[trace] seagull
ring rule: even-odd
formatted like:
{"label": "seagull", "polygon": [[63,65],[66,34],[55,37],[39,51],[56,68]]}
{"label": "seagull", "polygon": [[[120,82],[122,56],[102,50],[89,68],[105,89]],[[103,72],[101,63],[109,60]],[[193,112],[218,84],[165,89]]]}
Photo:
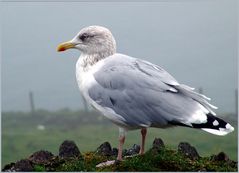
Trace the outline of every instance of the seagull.
{"label": "seagull", "polygon": [[217,117],[213,110],[218,108],[209,103],[210,98],[207,97],[194,91],[194,89],[184,84],[180,84],[174,77],[161,67],[141,59],[118,53],[116,53],[116,42],[110,30],[101,26],[90,26],[82,29],[72,40],[59,44],[57,51],[63,51],[70,49],[75,49],[80,50],[81,54],[76,64],[76,77],[79,88],[85,100],[97,110],[103,114],[107,118],[119,127],[119,143],[117,160],[122,160],[122,150],[126,135],[129,130],[133,130],[140,129],[142,137],[139,154],[144,154],[145,146],[145,140],[147,132],[147,128],[153,127],[158,128],[166,128],[176,126],[182,126],[192,128],[200,129],[215,135],[223,136],[235,130],[230,124]]}

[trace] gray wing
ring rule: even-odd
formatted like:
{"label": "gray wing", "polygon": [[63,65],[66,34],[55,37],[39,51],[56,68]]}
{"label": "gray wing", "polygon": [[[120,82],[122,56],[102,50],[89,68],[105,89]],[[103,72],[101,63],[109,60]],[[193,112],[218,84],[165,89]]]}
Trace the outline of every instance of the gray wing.
{"label": "gray wing", "polygon": [[[198,120],[194,115],[199,111],[207,113],[208,110],[198,101],[194,98],[191,89],[186,86],[180,84],[168,73],[162,68],[151,63],[119,54],[117,54],[107,59],[101,69],[94,74],[95,79],[98,84],[93,86],[88,90],[90,98],[103,107],[111,108],[114,112],[123,117],[124,123],[132,127],[143,126],[149,126],[162,127],[167,126],[171,122],[177,122],[188,125],[197,122]],[[202,96],[198,94],[197,97],[204,101]],[[202,117],[199,121],[204,120]]]}

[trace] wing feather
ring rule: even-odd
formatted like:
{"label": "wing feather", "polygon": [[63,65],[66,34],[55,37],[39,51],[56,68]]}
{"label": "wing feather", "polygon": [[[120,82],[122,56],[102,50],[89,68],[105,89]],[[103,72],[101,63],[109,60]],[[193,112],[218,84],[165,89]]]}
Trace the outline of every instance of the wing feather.
{"label": "wing feather", "polygon": [[173,77],[162,68],[151,63],[130,57],[121,54],[117,54],[112,57],[110,57],[105,60],[104,64],[98,71],[94,73],[94,77],[97,83],[89,88],[88,92],[91,99],[101,106],[103,107],[110,108],[118,115],[122,116],[123,123],[132,126],[148,126],[161,127],[168,126],[170,121],[182,123],[191,126],[192,123],[201,123],[207,120],[205,115],[208,111],[212,112],[211,108],[215,108],[207,102],[205,97],[195,92],[189,87],[184,85],[180,85]]}

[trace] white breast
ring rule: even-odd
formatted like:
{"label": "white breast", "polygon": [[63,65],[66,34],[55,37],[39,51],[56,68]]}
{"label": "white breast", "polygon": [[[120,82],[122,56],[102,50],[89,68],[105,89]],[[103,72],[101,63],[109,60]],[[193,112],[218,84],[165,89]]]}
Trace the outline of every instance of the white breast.
{"label": "white breast", "polygon": [[84,92],[88,90],[88,88],[92,86],[93,85],[97,84],[97,83],[93,75],[93,74],[101,68],[103,64],[103,60],[94,64],[95,65],[85,65],[85,61],[86,62],[88,57],[84,55],[81,55],[78,60],[76,64],[76,77],[78,85],[80,89],[84,96]]}
{"label": "white breast", "polygon": [[104,60],[102,60],[91,66],[85,66],[84,63],[85,61],[83,60],[87,57],[82,56],[78,60],[76,64],[76,77],[79,88],[83,96],[87,102],[109,119],[116,124],[122,127],[128,126],[124,123],[125,119],[123,117],[115,113],[114,110],[113,110],[109,108],[103,107],[99,105],[89,97],[88,91],[89,89],[90,88],[95,85],[99,85],[95,79],[94,77],[94,73],[100,69],[104,63]]}

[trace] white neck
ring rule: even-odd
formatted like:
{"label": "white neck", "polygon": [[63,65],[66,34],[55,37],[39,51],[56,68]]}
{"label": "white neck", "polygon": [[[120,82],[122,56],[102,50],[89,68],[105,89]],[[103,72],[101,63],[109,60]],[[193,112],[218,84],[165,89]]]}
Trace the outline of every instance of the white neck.
{"label": "white neck", "polygon": [[115,53],[110,53],[109,55],[109,52],[107,52],[105,53],[89,54],[82,53],[79,58],[80,60],[81,58],[81,65],[84,69],[85,68],[89,66],[91,66],[95,64],[99,61],[105,58],[114,54]]}

